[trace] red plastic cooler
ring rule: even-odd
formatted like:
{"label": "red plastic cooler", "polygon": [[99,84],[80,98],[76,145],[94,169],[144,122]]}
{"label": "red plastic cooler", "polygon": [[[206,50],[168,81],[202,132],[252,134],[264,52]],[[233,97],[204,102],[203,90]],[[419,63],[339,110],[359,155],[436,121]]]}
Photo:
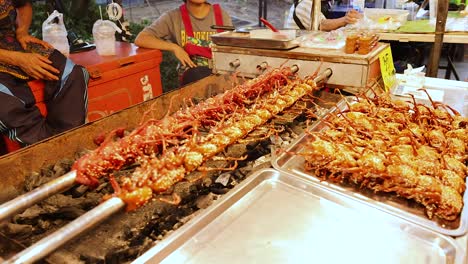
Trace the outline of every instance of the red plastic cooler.
{"label": "red plastic cooler", "polygon": [[69,56],[75,63],[86,67],[90,74],[90,80],[88,88],[88,121],[93,121],[100,118],[133,105],[155,97],[162,94],[162,87],[159,67],[162,60],[162,53],[158,50],[137,48],[134,44],[122,42],[116,42],[116,56],[99,56],[96,50],[73,54]]}

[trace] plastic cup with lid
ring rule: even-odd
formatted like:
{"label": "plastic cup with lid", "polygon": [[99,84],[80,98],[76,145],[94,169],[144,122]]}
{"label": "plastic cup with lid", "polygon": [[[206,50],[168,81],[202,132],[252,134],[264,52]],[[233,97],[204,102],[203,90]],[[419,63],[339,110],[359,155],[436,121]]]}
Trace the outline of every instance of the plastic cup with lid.
{"label": "plastic cup with lid", "polygon": [[93,36],[96,47],[98,54],[102,56],[108,56],[115,55],[116,51],[115,50],[115,41],[116,43],[115,34],[116,31],[120,33],[121,30],[116,24],[109,20],[103,20],[99,19],[94,23],[93,28]]}

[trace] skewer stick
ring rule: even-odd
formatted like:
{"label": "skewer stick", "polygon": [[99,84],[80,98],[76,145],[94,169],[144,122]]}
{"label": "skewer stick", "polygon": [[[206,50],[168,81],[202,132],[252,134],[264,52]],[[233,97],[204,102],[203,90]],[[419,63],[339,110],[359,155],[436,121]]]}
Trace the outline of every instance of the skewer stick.
{"label": "skewer stick", "polygon": [[78,235],[106,219],[111,215],[121,210],[125,207],[125,203],[118,197],[114,197],[99,205],[50,235],[17,254],[5,262],[9,264],[14,263],[31,263],[41,259]]}
{"label": "skewer stick", "polygon": [[62,176],[51,181],[35,189],[1,205],[0,208],[0,223],[5,220],[17,213],[18,213],[47,198],[57,193],[65,191],[73,185],[75,181],[76,175],[76,171],[70,171]]}
{"label": "skewer stick", "polygon": [[330,77],[332,74],[333,73],[331,69],[329,68],[326,69],[316,77],[314,79],[315,82],[317,83],[326,79]]}

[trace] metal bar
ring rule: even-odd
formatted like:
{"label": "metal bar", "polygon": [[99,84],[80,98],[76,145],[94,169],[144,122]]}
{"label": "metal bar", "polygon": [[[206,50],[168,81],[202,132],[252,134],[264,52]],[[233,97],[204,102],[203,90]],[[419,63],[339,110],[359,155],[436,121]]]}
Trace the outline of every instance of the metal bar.
{"label": "metal bar", "polygon": [[6,220],[10,217],[17,213],[22,211],[43,200],[55,194],[66,190],[74,184],[76,176],[76,171],[71,171],[66,174],[47,183],[33,190],[5,203],[0,206],[0,222]]}
{"label": "metal bar", "polygon": [[448,0],[438,0],[437,13],[436,24],[434,44],[433,45],[426,76],[431,77],[437,77],[438,70],[439,66],[440,56],[443,43],[443,39],[445,30],[445,26],[447,18],[448,10]]}
{"label": "metal bar", "polygon": [[261,27],[262,25],[261,21],[260,20],[261,17],[263,17],[263,0],[259,0],[259,4],[258,17],[258,26]]}
{"label": "metal bar", "polygon": [[111,215],[121,210],[125,207],[125,203],[119,198],[113,197],[73,221],[50,235],[17,254],[4,263],[29,263],[37,261],[46,256],[78,235],[106,219]]}
{"label": "metal bar", "polygon": [[316,77],[315,76],[314,80],[316,83],[323,81],[328,78],[333,74],[332,70],[329,68],[328,68],[325,70]]}

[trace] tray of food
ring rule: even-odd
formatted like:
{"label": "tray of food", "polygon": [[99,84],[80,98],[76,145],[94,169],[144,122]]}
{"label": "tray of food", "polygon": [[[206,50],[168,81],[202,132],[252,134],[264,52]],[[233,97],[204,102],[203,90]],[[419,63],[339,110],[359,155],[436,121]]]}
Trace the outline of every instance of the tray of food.
{"label": "tray of food", "polygon": [[416,225],[403,219],[381,211],[321,187],[309,181],[271,169],[263,169],[253,174],[208,208],[136,260],[139,263],[319,263],[412,263],[461,263],[465,253],[455,243],[454,239]]}
{"label": "tray of food", "polygon": [[271,32],[271,30],[255,30],[250,32],[236,32],[228,31],[215,34],[211,35],[211,39],[214,44],[224,46],[229,46],[249,48],[269,49],[284,50],[288,50],[299,46],[299,44],[296,40],[296,31],[287,30],[278,32]]}
{"label": "tray of food", "polygon": [[468,208],[464,206],[468,201],[466,189],[468,137],[467,118],[452,112],[449,106],[434,102],[434,107],[419,103],[415,100],[405,101],[397,100],[385,94],[378,97],[349,97],[342,100],[323,117],[318,120],[286,149],[274,151],[278,154],[272,160],[272,165],[280,171],[311,180],[322,187],[332,190],[442,234],[453,236],[462,236],[468,232]]}

